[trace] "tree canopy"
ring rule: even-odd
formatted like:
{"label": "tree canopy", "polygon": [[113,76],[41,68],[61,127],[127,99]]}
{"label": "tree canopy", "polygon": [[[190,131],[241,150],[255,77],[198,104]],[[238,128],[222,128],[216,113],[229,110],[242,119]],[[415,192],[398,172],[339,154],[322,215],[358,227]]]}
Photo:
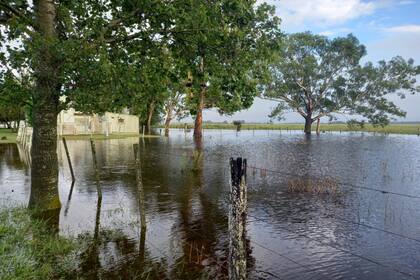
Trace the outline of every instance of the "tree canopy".
{"label": "tree canopy", "polygon": [[[170,95],[191,76],[190,92],[184,99],[190,111],[198,116],[205,107],[217,107],[221,112],[230,113],[250,106],[255,95],[258,77],[269,46],[279,33],[278,25],[279,21],[274,15],[274,9],[266,4],[256,7],[256,1],[234,0],[214,0],[206,2],[196,0],[162,1],[149,0],[141,1],[107,1],[81,0],[61,1],[39,0],[34,1],[0,0],[0,33],[2,74],[13,75],[13,81],[23,89],[25,103],[31,106],[32,123],[34,128],[32,147],[32,180],[31,205],[54,209],[59,205],[57,191],[58,174],[56,149],[57,143],[57,114],[70,106],[82,112],[97,113],[120,110],[127,106],[143,115],[146,110],[149,119],[157,104],[161,109],[166,98]],[[166,52],[176,62],[176,66],[168,66],[160,56]],[[168,77],[183,76],[180,80],[169,83]]]}
{"label": "tree canopy", "polygon": [[366,48],[352,35],[332,39],[307,32],[288,35],[285,39],[283,48],[279,49],[278,59],[270,65],[271,73],[271,78],[268,83],[262,86],[263,97],[279,101],[278,106],[272,112],[272,117],[281,117],[285,110],[292,110],[300,114],[305,120],[305,132],[310,134],[312,122],[324,117],[335,118],[336,114],[346,114],[363,116],[375,125],[387,125],[393,116],[406,116],[404,112],[388,99],[390,94],[397,94],[403,97],[407,93],[420,92],[420,87],[416,86],[416,75],[420,74],[420,66],[415,66],[412,58],[407,61],[400,57],[396,57],[387,62],[382,60],[376,65],[372,63],[361,64],[361,60],[366,54]]}
{"label": "tree canopy", "polygon": [[185,77],[189,89],[186,101],[192,115],[195,115],[195,127],[194,134],[197,138],[201,138],[202,110],[208,108],[217,108],[222,113],[230,113],[250,107],[257,92],[257,85],[266,61],[269,47],[277,42],[280,35],[279,24],[279,19],[274,16],[274,8],[266,4],[256,6],[256,1],[249,1],[237,0],[233,1],[219,0],[212,1],[211,5],[202,1],[195,0],[191,1],[176,1],[175,5],[178,15],[176,25],[182,30],[191,30],[185,33],[174,33],[171,48],[175,56],[180,59],[185,71]]}

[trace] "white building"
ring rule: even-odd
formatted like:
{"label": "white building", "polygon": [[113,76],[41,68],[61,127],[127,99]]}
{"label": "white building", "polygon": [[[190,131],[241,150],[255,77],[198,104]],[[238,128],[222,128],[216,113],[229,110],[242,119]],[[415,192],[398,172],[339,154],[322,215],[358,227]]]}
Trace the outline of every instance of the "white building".
{"label": "white building", "polygon": [[98,114],[89,115],[77,112],[73,109],[70,109],[65,111],[61,111],[57,120],[57,131],[59,135],[72,135],[95,134],[107,134],[105,135],[116,133],[139,133],[139,118],[136,116],[124,113],[108,113],[108,112],[101,116],[97,115]]}

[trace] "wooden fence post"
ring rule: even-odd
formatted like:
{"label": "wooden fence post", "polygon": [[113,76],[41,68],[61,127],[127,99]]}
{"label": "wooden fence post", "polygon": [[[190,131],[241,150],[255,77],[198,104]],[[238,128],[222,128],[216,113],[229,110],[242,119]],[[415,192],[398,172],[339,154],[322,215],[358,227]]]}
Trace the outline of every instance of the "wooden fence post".
{"label": "wooden fence post", "polygon": [[71,199],[75,183],[75,181],[72,181],[68,197],[66,205],[64,212],[64,216],[66,217],[68,212]]}
{"label": "wooden fence post", "polygon": [[229,215],[229,279],[232,280],[246,280],[246,275],[247,264],[246,259],[246,220],[247,198],[246,173],[247,165],[246,159],[238,158],[236,159],[230,158],[231,178],[231,187],[230,194]]}
{"label": "wooden fence post", "polygon": [[100,179],[99,172],[96,155],[96,148],[95,143],[92,138],[90,141],[91,142],[91,146],[93,162],[95,173],[96,184],[98,195],[98,199],[101,200],[102,200],[102,191],[100,185]]}
{"label": "wooden fence post", "polygon": [[75,177],[72,165],[71,160],[69,153],[68,148],[65,137],[62,137],[62,139],[64,146],[68,162],[72,178],[72,182],[76,181],[75,180]]}
{"label": "wooden fence post", "polygon": [[136,167],[136,179],[138,194],[138,203],[140,215],[140,220],[141,228],[144,230],[146,227],[145,207],[144,190],[142,180],[141,168],[140,147],[140,143],[138,143],[138,145],[133,144],[134,155],[135,159]]}
{"label": "wooden fence post", "polygon": [[90,138],[92,154],[93,162],[93,163],[95,171],[96,185],[98,197],[95,224],[94,236],[94,240],[97,240],[99,234],[100,220],[101,213],[102,197],[102,192],[100,184],[100,179],[99,172],[96,155],[96,148],[95,143],[92,138],[91,140]]}

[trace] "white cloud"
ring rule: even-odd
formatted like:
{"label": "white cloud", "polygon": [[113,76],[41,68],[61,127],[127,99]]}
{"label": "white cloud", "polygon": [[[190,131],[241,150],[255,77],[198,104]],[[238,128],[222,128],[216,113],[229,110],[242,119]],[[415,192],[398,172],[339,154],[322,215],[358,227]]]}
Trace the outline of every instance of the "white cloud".
{"label": "white cloud", "polygon": [[318,33],[320,35],[325,36],[329,36],[338,35],[347,34],[352,32],[352,29],[348,28],[335,28],[337,29],[332,29],[323,31]]}
{"label": "white cloud", "polygon": [[327,31],[323,31],[319,33],[319,35],[326,36],[331,36],[335,34],[333,31],[325,30]]}
{"label": "white cloud", "polygon": [[408,0],[405,0],[401,1],[397,4],[402,5],[410,5],[415,3],[415,1]]}
{"label": "white cloud", "polygon": [[360,0],[310,0],[267,0],[268,3],[276,6],[277,14],[283,19],[283,23],[288,26],[298,26],[304,24],[312,24],[322,26],[330,26],[344,23],[348,21],[362,16],[371,14],[376,10],[377,6],[374,2],[367,2]]}
{"label": "white cloud", "polygon": [[400,33],[420,33],[420,25],[402,25],[400,26],[396,26],[388,28],[385,28],[385,30],[389,32]]}

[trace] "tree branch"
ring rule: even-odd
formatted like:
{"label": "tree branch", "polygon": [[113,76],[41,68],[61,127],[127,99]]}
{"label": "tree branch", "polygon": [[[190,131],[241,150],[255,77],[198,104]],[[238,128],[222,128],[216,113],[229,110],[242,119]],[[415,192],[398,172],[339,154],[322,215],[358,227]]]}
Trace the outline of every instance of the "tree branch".
{"label": "tree branch", "polygon": [[[293,103],[293,100],[290,99],[284,96],[280,97],[277,98],[279,99],[268,97],[262,97],[262,98],[267,100],[279,102],[280,101],[284,101],[289,103]],[[303,117],[306,118],[307,114],[306,114],[298,107],[294,107],[292,106],[296,111],[298,113]]]}

